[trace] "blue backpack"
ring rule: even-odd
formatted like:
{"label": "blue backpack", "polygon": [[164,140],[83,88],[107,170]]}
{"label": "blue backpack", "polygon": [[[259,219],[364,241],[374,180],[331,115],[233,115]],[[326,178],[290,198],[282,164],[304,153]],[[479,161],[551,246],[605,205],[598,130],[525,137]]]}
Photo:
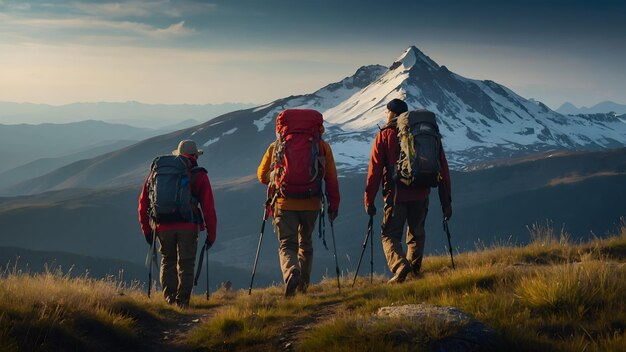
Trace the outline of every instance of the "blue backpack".
{"label": "blue backpack", "polygon": [[196,223],[202,223],[202,218],[198,208],[198,199],[193,195],[192,188],[192,184],[198,172],[207,172],[204,168],[193,165],[186,156],[164,155],[155,158],[151,165],[151,169],[148,181],[148,190],[150,205],[150,216],[157,223],[185,222]]}

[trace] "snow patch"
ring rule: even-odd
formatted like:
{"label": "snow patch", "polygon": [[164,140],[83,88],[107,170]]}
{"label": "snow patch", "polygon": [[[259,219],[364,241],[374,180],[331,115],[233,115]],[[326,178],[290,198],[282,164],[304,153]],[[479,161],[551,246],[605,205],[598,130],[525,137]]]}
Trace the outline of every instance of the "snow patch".
{"label": "snow patch", "polygon": [[257,132],[260,132],[264,130],[267,124],[271,121],[272,121],[273,115],[272,113],[268,113],[268,114],[263,117],[263,118],[256,120],[253,121],[253,123],[257,128]]}
{"label": "snow patch", "polygon": [[218,137],[216,138],[211,139],[203,144],[204,147],[207,147],[219,141],[220,138]]}
{"label": "snow patch", "polygon": [[232,134],[237,131],[237,129],[239,128],[235,127],[231,129],[222,133],[222,135],[228,135]]}
{"label": "snow patch", "polygon": [[204,129],[204,127],[200,127],[200,128],[196,130],[192,133],[191,132],[191,136],[193,136],[197,133]]}
{"label": "snow patch", "polygon": [[273,104],[271,103],[261,106],[258,107],[253,110],[253,112],[257,112],[261,110],[265,109],[271,106]]}

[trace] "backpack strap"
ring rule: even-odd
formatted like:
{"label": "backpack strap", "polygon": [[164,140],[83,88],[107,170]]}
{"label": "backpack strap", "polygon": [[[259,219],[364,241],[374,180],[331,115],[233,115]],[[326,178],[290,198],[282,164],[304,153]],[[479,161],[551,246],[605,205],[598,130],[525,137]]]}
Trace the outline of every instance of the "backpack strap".
{"label": "backpack strap", "polygon": [[317,173],[321,168],[322,172],[321,175],[316,176],[321,180],[323,180],[325,176],[326,166],[326,157],[325,150],[323,142],[324,141],[320,138],[318,145],[318,150],[317,163],[315,164],[316,170]]}
{"label": "backpack strap", "polygon": [[193,191],[196,180],[199,175],[203,173],[208,175],[208,171],[204,168],[199,166],[194,166],[189,169],[190,178],[191,196],[193,201],[192,204],[194,211],[198,216],[200,223],[204,224],[204,220],[203,215],[198,206],[199,201],[197,196],[195,195]]}

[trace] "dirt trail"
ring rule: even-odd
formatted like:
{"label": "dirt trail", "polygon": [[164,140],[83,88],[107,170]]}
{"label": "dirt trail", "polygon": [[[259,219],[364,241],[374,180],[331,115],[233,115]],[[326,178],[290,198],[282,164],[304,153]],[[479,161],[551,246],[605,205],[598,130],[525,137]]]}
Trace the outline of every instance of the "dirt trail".
{"label": "dirt trail", "polygon": [[179,313],[174,311],[166,312],[166,320],[158,320],[154,319],[148,320],[139,320],[137,326],[142,343],[141,351],[150,351],[161,352],[172,351],[176,352],[191,351],[189,347],[184,344],[184,336],[193,329],[209,319],[213,313],[213,309],[204,309],[192,308]]}
{"label": "dirt trail", "polygon": [[314,326],[329,319],[331,317],[335,315],[337,308],[341,305],[342,301],[334,301],[321,306],[312,314],[291,324],[281,333],[278,341],[280,350],[287,352],[293,351],[297,348],[300,341],[307,332]]}

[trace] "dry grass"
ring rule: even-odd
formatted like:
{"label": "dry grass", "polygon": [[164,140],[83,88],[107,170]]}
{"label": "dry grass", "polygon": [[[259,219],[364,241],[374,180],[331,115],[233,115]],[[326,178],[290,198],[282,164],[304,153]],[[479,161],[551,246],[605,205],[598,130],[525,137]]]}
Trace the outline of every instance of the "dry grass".
{"label": "dry grass", "polygon": [[133,349],[138,346],[135,315],[158,315],[159,311],[169,309],[163,304],[159,304],[157,300],[149,300],[134,287],[125,287],[112,280],[96,280],[85,277],[73,278],[58,271],[34,275],[23,274],[7,268],[0,279],[0,345],[9,350],[43,351],[50,350],[104,350],[114,342],[129,349]]}
{"label": "dry grass", "polygon": [[[455,256],[456,270],[451,270],[449,256],[427,257],[424,262],[424,276],[395,286],[383,285],[384,277],[377,275],[371,285],[368,276],[359,277],[352,289],[352,273],[341,277],[342,290],[338,293],[335,277],[330,277],[310,287],[307,294],[284,300],[282,285],[256,290],[249,296],[246,291],[217,291],[208,302],[204,296],[192,296],[191,306],[195,309],[210,310],[210,318],[186,335],[186,342],[192,350],[282,350],[285,336],[297,340],[296,350],[351,351],[355,350],[400,351],[424,347],[455,332],[456,327],[430,323],[419,327],[405,320],[370,322],[371,315],[384,306],[423,303],[457,307],[492,327],[501,336],[503,350],[516,351],[626,351],[626,222],[622,218],[614,236],[585,243],[572,243],[563,228],[556,232],[551,224],[531,226],[535,241],[527,246],[499,245]],[[32,350],[140,350],[138,322],[151,319],[162,320],[167,315],[181,315],[181,311],[166,305],[160,297],[149,299],[135,287],[122,287],[111,280],[73,279],[59,273],[24,275],[8,270],[0,279],[0,345],[3,351]]]}

